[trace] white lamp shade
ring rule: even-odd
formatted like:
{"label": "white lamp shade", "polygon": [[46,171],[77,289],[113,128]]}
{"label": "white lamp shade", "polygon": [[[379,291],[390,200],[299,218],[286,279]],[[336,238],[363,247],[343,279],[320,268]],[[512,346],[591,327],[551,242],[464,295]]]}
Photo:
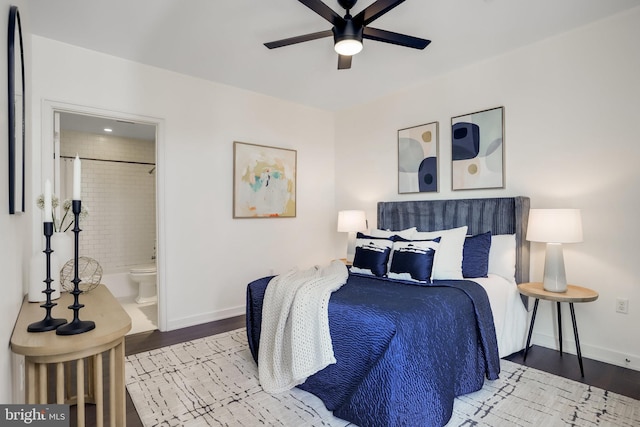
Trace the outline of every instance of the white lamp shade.
{"label": "white lamp shade", "polygon": [[360,210],[344,210],[338,212],[338,219],[337,232],[352,232],[363,231],[367,229],[367,224],[365,212]]}
{"label": "white lamp shade", "polygon": [[582,242],[583,238],[582,229],[581,213],[579,209],[530,209],[529,214],[527,233],[526,239],[534,242],[557,243],[571,243]]}

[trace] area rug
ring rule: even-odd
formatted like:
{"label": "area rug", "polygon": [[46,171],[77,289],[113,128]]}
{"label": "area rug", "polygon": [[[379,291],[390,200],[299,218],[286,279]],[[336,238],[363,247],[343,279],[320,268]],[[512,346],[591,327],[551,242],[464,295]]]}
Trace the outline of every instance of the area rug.
{"label": "area rug", "polygon": [[[296,388],[284,393],[272,395],[265,393],[259,384],[256,365],[252,358],[248,347],[245,328],[130,356],[126,360],[126,385],[142,422],[146,426],[322,426],[355,426],[333,416],[315,396]],[[447,426],[606,426],[627,427],[640,426],[640,401],[510,362],[502,359],[500,379],[486,382],[482,390],[456,398],[453,415]]]}

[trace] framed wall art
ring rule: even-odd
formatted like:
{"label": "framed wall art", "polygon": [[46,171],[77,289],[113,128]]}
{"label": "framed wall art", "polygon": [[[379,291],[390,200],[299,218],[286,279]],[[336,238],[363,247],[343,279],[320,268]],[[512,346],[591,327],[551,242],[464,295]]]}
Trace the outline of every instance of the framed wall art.
{"label": "framed wall art", "polygon": [[426,124],[399,130],[398,135],[398,193],[438,192],[438,121]]}
{"label": "framed wall art", "polygon": [[295,150],[238,142],[234,142],[233,218],[259,218],[296,217],[296,182],[297,154]]}
{"label": "framed wall art", "polygon": [[485,110],[452,118],[452,190],[504,188],[505,184],[504,169],[504,106]]}
{"label": "framed wall art", "polygon": [[11,6],[9,15],[7,48],[8,52],[8,152],[9,186],[8,190],[9,200],[9,214],[26,212],[25,201],[25,101],[24,56],[20,15],[17,6]]}

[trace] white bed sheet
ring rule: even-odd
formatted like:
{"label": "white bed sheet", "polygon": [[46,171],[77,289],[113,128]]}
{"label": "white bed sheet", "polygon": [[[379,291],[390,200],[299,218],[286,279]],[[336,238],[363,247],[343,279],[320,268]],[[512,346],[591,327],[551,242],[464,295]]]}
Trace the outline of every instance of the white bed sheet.
{"label": "white bed sheet", "polygon": [[476,278],[472,279],[484,288],[488,295],[492,310],[497,339],[500,358],[504,357],[521,350],[525,347],[527,324],[527,310],[523,303],[515,281],[510,281],[501,276],[493,274],[489,274],[487,278]]}

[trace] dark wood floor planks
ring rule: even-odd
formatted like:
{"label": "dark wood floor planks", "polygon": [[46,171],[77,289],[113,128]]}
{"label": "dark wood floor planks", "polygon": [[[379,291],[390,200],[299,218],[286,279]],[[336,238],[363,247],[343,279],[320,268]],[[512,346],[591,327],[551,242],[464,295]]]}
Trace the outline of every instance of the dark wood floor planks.
{"label": "dark wood floor planks", "polygon": [[526,364],[523,360],[523,352],[516,353],[505,358],[505,359],[573,380],[611,391],[623,395],[640,400],[640,371],[629,369],[583,357],[584,377],[581,377],[580,369],[577,356],[564,352],[561,356],[559,351],[533,345],[528,351]]}

